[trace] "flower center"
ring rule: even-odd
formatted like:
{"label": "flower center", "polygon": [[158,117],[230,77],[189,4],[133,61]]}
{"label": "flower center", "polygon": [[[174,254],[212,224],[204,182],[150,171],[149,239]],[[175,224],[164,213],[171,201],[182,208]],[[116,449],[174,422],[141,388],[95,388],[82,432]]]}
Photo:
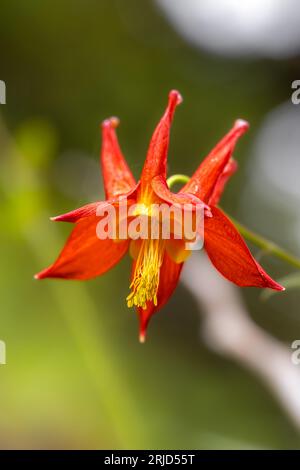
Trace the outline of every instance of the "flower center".
{"label": "flower center", "polygon": [[147,239],[142,241],[136,263],[133,279],[130,285],[131,292],[127,298],[127,305],[129,308],[135,306],[146,309],[148,301],[153,301],[154,305],[157,305],[157,292],[159,284],[160,274],[160,269],[162,264],[164,253],[164,247],[165,243],[164,240],[158,239]]}

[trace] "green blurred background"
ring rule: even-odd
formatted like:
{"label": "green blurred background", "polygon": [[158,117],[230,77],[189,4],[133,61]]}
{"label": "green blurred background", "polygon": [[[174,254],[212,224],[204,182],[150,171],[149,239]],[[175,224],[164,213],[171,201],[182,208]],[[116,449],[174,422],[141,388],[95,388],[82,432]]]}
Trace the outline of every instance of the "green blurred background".
{"label": "green blurred background", "polygon": [[[199,338],[200,321],[195,302],[180,285],[171,301],[150,323],[148,341],[142,347],[137,340],[137,317],[126,306],[130,260],[126,258],[106,276],[85,283],[49,280],[35,282],[32,276],[55,259],[70,229],[70,225],[49,223],[50,217],[103,197],[103,189],[98,163],[100,144],[99,123],[108,116],[117,115],[122,120],[118,132],[122,148],[137,178],[140,172],[151,134],[165,106],[168,91],[175,87],[183,94],[184,104],[178,109],[172,132],[168,173],[191,173],[210,149],[238,117],[250,120],[251,130],[238,145],[239,171],[229,184],[221,206],[241,221],[248,222],[249,218],[240,202],[247,179],[251,144],[267,112],[290,98],[290,85],[300,71],[300,59],[275,60],[250,57],[232,59],[203,52],[181,38],[153,1],[142,0],[61,0],[27,1],[1,0],[0,79],[7,83],[7,104],[0,106],[0,137],[1,271],[0,294],[1,301],[0,336],[7,346],[7,364],[0,366],[0,446],[6,448],[299,448],[300,435],[266,388],[255,376],[234,363],[209,351]],[[297,292],[286,293],[282,299],[261,303],[258,290],[251,289],[242,291],[255,321],[275,337],[290,345],[300,331]],[[298,248],[288,233],[290,215],[268,206],[272,221],[252,227],[294,251]],[[267,257],[263,264],[276,279],[292,268]]]}

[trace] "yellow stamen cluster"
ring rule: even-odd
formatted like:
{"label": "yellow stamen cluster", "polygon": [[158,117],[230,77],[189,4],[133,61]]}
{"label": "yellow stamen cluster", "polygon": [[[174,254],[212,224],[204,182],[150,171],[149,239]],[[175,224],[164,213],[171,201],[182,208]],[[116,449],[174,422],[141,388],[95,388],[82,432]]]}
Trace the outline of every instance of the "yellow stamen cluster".
{"label": "yellow stamen cluster", "polygon": [[157,292],[159,284],[160,270],[162,264],[164,252],[164,241],[157,239],[148,239],[142,241],[137,260],[133,279],[130,287],[131,291],[126,300],[129,308],[135,306],[145,309],[148,301],[153,301],[154,305],[157,305]]}

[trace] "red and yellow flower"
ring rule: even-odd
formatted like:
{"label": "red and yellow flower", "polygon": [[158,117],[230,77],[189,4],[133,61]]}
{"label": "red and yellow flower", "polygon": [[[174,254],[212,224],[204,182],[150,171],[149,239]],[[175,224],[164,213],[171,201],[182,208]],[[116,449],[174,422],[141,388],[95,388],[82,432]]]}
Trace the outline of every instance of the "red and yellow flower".
{"label": "red and yellow flower", "polygon": [[136,182],[126,162],[119,146],[115,130],[118,124],[118,118],[109,118],[102,123],[102,140],[101,160],[106,200],[89,204],[70,212],[53,218],[52,220],[71,222],[75,225],[71,234],[57,260],[49,267],[37,274],[35,278],[89,279],[103,274],[119,262],[128,251],[133,259],[132,277],[127,302],[128,307],[136,307],[140,321],[140,341],[144,341],[149,320],[168,300],[176,287],[184,262],[190,253],[184,239],[179,240],[172,237],[168,240],[162,238],[135,240],[129,238],[123,239],[99,239],[96,233],[99,216],[99,210],[111,205],[117,210],[123,203],[127,208],[137,203],[146,208],[146,216],[151,218],[151,208],[153,204],[183,205],[188,203],[194,206],[202,202],[205,208],[204,233],[204,248],[215,268],[225,277],[239,286],[252,286],[282,290],[284,289],[267,274],[251,254],[245,242],[233,224],[217,206],[227,180],[235,172],[237,165],[232,156],[237,140],[248,129],[248,123],[242,120],[237,120],[232,128],[202,162],[187,184],[176,195],[170,191],[167,184],[167,158],[170,129],[175,109],[181,101],[181,95],[176,91],[171,91],[166,110],[152,136],[140,180]]}

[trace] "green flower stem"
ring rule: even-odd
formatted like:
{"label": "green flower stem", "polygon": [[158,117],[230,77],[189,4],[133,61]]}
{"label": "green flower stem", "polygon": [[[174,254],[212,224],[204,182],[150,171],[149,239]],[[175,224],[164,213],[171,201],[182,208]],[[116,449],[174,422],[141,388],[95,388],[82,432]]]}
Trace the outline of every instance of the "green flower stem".
{"label": "green flower stem", "polygon": [[[232,222],[243,236],[243,237],[257,246],[264,252],[273,255],[299,269],[300,269],[300,259],[296,257],[290,253],[273,242],[261,236],[250,230],[230,216],[226,215]],[[182,174],[175,174],[167,179],[167,183],[170,189],[176,184],[185,184],[191,179],[187,176]]]}
{"label": "green flower stem", "polygon": [[167,179],[167,183],[169,187],[170,188],[176,184],[186,184],[190,179],[189,177],[183,174],[176,174],[174,175],[173,175]]}

